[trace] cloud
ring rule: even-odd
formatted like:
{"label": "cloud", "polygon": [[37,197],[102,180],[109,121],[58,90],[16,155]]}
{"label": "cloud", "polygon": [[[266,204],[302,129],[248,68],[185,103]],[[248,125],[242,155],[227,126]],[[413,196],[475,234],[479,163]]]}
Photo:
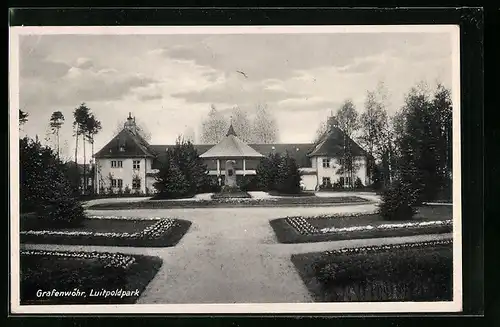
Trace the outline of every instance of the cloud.
{"label": "cloud", "polygon": [[163,98],[163,95],[161,94],[145,94],[143,95],[139,95],[138,98],[142,101],[147,101],[158,100]]}
{"label": "cloud", "polygon": [[91,59],[87,58],[80,57],[82,58],[78,58],[76,62],[76,67],[77,67],[81,69],[87,69],[95,67]]}
{"label": "cloud", "polygon": [[282,89],[267,88],[260,83],[247,82],[234,76],[217,83],[214,83],[202,89],[198,90],[174,93],[170,96],[177,98],[181,98],[192,103],[212,103],[234,105],[255,104],[261,102],[272,102],[304,96],[299,93],[292,93]]}

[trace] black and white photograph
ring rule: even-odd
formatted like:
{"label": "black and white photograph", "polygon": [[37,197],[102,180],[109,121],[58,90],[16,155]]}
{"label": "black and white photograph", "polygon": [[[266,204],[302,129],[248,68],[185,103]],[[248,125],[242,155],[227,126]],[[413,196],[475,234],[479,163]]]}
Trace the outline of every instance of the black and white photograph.
{"label": "black and white photograph", "polygon": [[422,25],[320,26],[10,27],[10,78],[11,250],[11,307],[15,313],[212,313],[459,312],[462,305],[460,139],[460,88],[459,27],[452,25]]}

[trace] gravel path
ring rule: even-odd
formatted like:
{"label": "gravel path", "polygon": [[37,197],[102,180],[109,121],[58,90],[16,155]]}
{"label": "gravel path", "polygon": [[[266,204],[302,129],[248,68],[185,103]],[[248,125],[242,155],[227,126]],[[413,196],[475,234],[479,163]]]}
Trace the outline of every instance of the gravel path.
{"label": "gravel path", "polygon": [[[374,204],[324,207],[246,208],[176,209],[148,210],[122,210],[111,213],[114,215],[136,217],[175,217],[192,221],[192,227],[175,248],[145,248],[24,244],[21,248],[30,249],[98,251],[118,252],[158,256],[163,259],[163,266],[143,293],[138,303],[156,304],[173,303],[281,303],[313,302],[290,260],[291,254],[337,249],[339,248],[451,238],[451,234],[429,235],[396,238],[370,239],[298,244],[278,244],[268,220],[291,215],[308,215],[343,212],[365,212],[375,210]],[[110,215],[109,211],[92,211],[88,214],[97,215]]]}

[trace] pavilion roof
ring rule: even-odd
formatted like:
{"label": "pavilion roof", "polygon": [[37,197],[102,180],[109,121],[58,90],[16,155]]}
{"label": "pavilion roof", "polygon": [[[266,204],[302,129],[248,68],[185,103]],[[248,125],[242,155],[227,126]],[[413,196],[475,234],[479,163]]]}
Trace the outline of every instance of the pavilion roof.
{"label": "pavilion roof", "polygon": [[232,125],[230,131],[224,139],[220,142],[209,149],[205,152],[200,155],[201,158],[258,158],[265,156],[254,149],[242,141],[235,135],[234,131],[231,133]]}

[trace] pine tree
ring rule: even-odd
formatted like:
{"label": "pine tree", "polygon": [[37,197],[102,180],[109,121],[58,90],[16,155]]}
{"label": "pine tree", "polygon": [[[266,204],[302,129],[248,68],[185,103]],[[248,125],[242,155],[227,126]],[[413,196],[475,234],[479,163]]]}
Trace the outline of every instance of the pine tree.
{"label": "pine tree", "polygon": [[78,225],[85,217],[83,208],[76,198],[72,196],[71,187],[70,183],[65,174],[63,165],[52,150],[48,147],[44,147],[38,142],[26,137],[20,140],[20,186],[21,212],[36,212],[39,218],[53,227],[72,225]]}
{"label": "pine tree", "polygon": [[258,187],[266,191],[275,190],[276,178],[277,174],[278,166],[281,161],[281,156],[277,153],[270,153],[268,156],[261,158],[256,170],[256,175],[257,183]]}
{"label": "pine tree", "polygon": [[295,159],[290,156],[287,152],[286,155],[282,157],[277,169],[276,180],[276,188],[280,193],[289,194],[296,194],[300,193],[301,189],[300,187],[301,177],[300,171]]}

